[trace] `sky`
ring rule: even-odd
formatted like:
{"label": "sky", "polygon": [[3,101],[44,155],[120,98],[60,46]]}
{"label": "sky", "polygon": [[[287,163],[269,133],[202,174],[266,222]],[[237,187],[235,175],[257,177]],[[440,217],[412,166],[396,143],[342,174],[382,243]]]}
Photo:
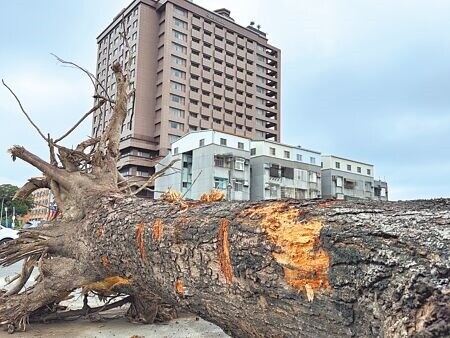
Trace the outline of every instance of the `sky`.
{"label": "sky", "polygon": [[[247,26],[253,20],[268,34],[269,42],[282,50],[282,110],[281,141],[330,154],[375,164],[375,178],[388,180],[390,200],[450,197],[450,1],[446,0],[245,0],[194,0],[198,4],[210,10],[227,7],[238,24]],[[19,96],[26,110],[45,133],[50,133],[55,139],[71,127],[92,105],[92,89],[87,78],[74,69],[61,66],[50,53],[75,62],[95,72],[97,46],[96,37],[131,0],[81,0],[73,1],[51,0],[0,0],[0,76]],[[19,160],[13,163],[6,150],[12,145],[19,144],[48,160],[48,149],[36,132],[32,130],[12,97],[4,87],[0,87],[0,183],[24,184],[29,177],[39,175],[37,170]],[[66,142],[66,146],[75,145],[89,135],[91,121],[87,120]]]}

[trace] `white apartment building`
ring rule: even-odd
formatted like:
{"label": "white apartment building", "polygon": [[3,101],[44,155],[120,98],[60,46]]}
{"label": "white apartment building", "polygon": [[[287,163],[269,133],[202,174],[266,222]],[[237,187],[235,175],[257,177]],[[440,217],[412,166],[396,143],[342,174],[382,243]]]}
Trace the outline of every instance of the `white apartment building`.
{"label": "white apartment building", "polygon": [[301,199],[316,198],[321,196],[321,183],[320,152],[306,149],[299,146],[292,146],[269,141],[251,141],[251,156],[250,160],[251,170],[251,200],[258,200],[277,199],[288,198]]}
{"label": "white apartment building", "polygon": [[250,139],[212,130],[203,130],[189,133],[173,143],[171,152],[155,167],[158,171],[175,159],[179,159],[172,168],[167,171],[166,175],[156,180],[155,185],[155,198],[159,198],[162,192],[170,188],[182,192],[184,198],[198,200],[202,194],[215,189],[223,191],[227,200],[250,200]]}
{"label": "white apartment building", "polygon": [[325,155],[321,157],[322,161],[322,197],[327,198],[342,199],[346,200],[355,199],[374,199],[374,165],[331,155]]}

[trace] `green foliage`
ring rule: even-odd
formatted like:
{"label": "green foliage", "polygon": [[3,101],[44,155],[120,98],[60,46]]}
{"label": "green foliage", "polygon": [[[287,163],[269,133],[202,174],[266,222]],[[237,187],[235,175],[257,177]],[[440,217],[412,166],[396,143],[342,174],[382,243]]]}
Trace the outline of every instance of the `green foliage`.
{"label": "green foliage", "polygon": [[[8,216],[12,216],[12,211],[14,206],[17,217],[25,215],[32,206],[33,200],[31,196],[24,200],[13,200],[14,195],[19,189],[18,187],[10,184],[2,184],[0,187],[0,207],[3,199],[3,208],[8,207]],[[5,217],[5,212],[3,209],[3,217]],[[11,219],[10,217],[7,218]]]}

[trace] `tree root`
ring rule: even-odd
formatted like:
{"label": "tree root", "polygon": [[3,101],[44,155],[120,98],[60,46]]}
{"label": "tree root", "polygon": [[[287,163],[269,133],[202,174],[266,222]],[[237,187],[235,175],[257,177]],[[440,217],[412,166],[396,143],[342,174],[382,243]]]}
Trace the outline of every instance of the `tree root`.
{"label": "tree root", "polygon": [[25,330],[30,317],[35,313],[42,313],[42,309],[49,308],[63,300],[74,290],[87,283],[94,278],[87,273],[84,267],[75,259],[56,257],[42,260],[42,270],[40,280],[34,285],[23,292],[2,297],[3,301],[0,305],[0,318],[2,319],[0,325],[6,325],[9,332],[19,330]]}

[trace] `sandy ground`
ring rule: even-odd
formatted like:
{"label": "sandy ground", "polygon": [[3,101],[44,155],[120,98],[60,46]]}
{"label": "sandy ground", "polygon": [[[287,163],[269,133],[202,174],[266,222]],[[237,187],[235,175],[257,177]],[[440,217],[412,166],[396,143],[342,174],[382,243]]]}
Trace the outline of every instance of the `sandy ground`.
{"label": "sandy ground", "polygon": [[[216,338],[229,337],[218,326],[203,320],[191,314],[180,314],[179,318],[163,324],[140,325],[128,322],[123,315],[126,311],[127,307],[113,309],[103,315],[101,321],[93,322],[87,319],[80,319],[73,321],[60,321],[47,324],[30,324],[26,332],[16,332],[13,336],[4,331],[0,331],[0,337],[21,338],[44,337],[60,337],[64,338],[68,337],[87,338],[110,338],[108,337],[126,338],[137,336],[148,338],[153,337],[180,338]],[[12,276],[20,270],[20,263],[7,268],[0,267],[0,288],[4,287],[6,282],[5,278]],[[71,308],[81,308],[82,304],[82,297],[75,297],[75,299],[65,304]],[[89,304],[96,307],[102,303],[96,303],[90,300]]]}

